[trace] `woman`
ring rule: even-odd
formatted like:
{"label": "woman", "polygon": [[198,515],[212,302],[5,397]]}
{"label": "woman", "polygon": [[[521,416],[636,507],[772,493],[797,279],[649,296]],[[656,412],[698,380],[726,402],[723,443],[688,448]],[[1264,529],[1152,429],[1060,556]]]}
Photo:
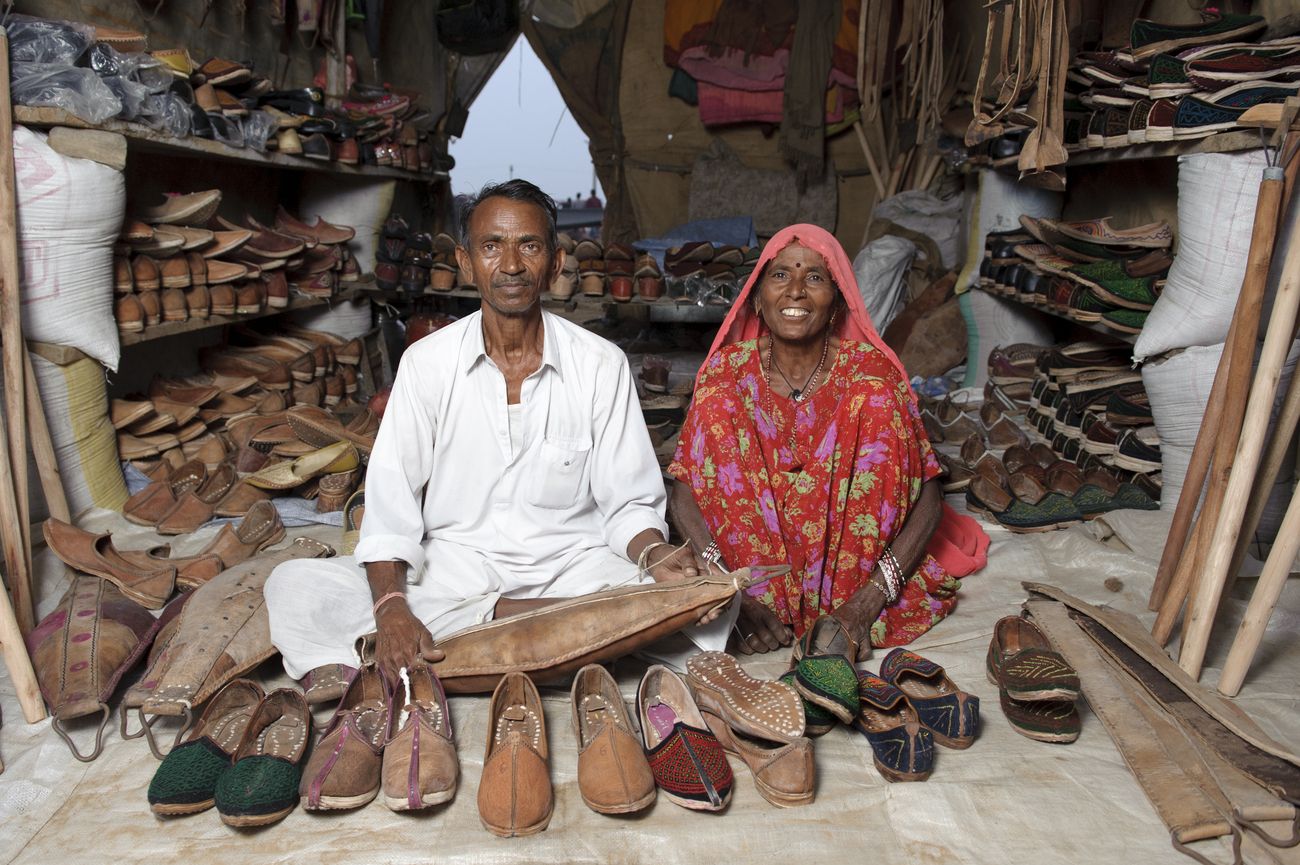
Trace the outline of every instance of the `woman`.
{"label": "woman", "polygon": [[[865,311],[848,258],[832,235],[813,225],[795,225],[777,234],[770,242],[723,325],[698,376],[695,394],[670,471],[677,480],[671,500],[671,518],[697,551],[715,551],[726,568],[788,562],[791,573],[748,589],[737,618],[738,648],[744,652],[770,651],[793,642],[822,615],[834,613],[863,648],[909,643],[949,613],[956,604],[957,578],[983,566],[988,540],[975,522],[944,507],[936,476],[940,473],[902,366],[874,330]],[[892,604],[889,600],[891,578],[903,584]]]}

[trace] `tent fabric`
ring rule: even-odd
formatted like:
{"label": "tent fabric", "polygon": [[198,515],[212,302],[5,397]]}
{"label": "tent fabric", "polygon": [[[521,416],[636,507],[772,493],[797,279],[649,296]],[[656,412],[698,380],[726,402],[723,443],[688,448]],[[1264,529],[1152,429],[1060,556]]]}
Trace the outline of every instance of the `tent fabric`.
{"label": "tent fabric", "polygon": [[588,138],[592,161],[607,198],[602,235],[605,241],[631,242],[637,235],[636,221],[628,193],[623,163],[625,152],[619,109],[619,85],[623,51],[631,0],[614,0],[570,28],[557,27],[530,15],[524,16],[523,31],[537,55],[550,72],[573,117]]}

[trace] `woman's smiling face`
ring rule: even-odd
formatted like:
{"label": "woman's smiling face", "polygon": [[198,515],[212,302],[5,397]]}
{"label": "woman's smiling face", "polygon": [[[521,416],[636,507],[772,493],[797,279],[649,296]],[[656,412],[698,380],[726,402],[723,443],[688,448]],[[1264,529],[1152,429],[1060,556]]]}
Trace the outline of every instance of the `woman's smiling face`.
{"label": "woman's smiling face", "polygon": [[838,292],[822,254],[795,243],[784,248],[769,262],[757,289],[758,310],[774,338],[788,342],[800,343],[822,339],[833,313]]}

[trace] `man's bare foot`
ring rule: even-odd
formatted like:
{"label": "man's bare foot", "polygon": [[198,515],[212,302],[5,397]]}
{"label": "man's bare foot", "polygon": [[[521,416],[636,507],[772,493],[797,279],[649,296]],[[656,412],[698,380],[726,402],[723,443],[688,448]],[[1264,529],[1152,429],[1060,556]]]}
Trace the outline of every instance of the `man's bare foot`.
{"label": "man's bare foot", "polygon": [[783,646],[789,646],[793,641],[793,631],[778,619],[775,614],[759,601],[746,596],[742,600],[736,623],[738,634],[736,644],[739,651],[744,654],[750,654],[774,651]]}

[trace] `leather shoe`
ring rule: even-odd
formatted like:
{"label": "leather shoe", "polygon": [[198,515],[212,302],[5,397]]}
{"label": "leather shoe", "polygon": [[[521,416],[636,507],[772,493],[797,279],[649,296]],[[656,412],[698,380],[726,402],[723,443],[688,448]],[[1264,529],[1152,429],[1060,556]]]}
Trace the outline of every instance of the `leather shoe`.
{"label": "leather shoe", "polygon": [[408,684],[400,684],[394,702],[403,704],[397,732],[384,748],[382,764],[382,780],[385,804],[393,811],[417,810],[449,801],[455,794],[458,777],[458,764],[447,700],[440,681],[428,666],[421,664],[406,671]]}
{"label": "leather shoe", "polygon": [[321,740],[317,743],[303,773],[300,792],[303,808],[310,811],[339,810],[361,807],[375,798],[381,787],[382,750],[392,734],[394,720],[392,693],[380,671],[372,664],[361,669],[350,684]]}
{"label": "leather shoe", "polygon": [[571,689],[571,703],[578,740],[578,785],[583,801],[595,812],[607,814],[631,813],[649,807],[656,795],[655,782],[638,738],[632,731],[632,725],[617,684],[605,668],[596,663],[578,670]]}
{"label": "leather shoe", "polygon": [[517,671],[505,675],[496,687],[490,703],[488,739],[477,800],[481,823],[487,830],[501,837],[527,836],[545,830],[552,815],[554,801],[549,772],[549,755],[542,704],[535,686],[527,676]]}
{"label": "leather shoe", "polygon": [[815,791],[815,767],[811,740],[803,737],[784,743],[772,743],[747,737],[731,728],[725,720],[707,711],[702,711],[704,720],[725,751],[740,758],[750,770],[760,795],[770,803],[779,807],[791,807],[812,803]]}

